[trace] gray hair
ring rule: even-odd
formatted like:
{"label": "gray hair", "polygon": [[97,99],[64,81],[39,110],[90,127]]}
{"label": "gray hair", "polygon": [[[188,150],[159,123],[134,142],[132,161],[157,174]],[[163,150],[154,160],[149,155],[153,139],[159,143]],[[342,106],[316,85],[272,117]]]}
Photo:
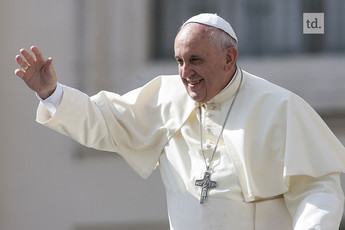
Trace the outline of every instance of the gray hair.
{"label": "gray hair", "polygon": [[218,49],[220,53],[221,52],[225,50],[226,48],[231,47],[236,47],[234,48],[238,49],[238,44],[234,38],[233,38],[228,34],[222,30],[218,29],[214,27],[210,27],[211,31],[210,32],[210,39],[211,43],[215,45]]}
{"label": "gray hair", "polygon": [[[205,26],[205,32],[209,30],[210,30],[209,39],[210,37],[210,42],[218,48],[219,52],[221,52],[225,50],[226,48],[230,47],[234,47],[237,49],[238,49],[238,45],[237,41],[224,31],[215,27],[203,24],[201,24]],[[183,24],[180,28],[180,31],[185,25],[187,24]],[[195,22],[190,22],[193,23]]]}

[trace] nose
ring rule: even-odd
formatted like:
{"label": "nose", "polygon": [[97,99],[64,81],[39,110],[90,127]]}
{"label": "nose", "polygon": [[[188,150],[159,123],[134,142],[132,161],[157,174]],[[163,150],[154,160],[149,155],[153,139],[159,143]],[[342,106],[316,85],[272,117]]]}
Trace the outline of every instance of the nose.
{"label": "nose", "polygon": [[179,69],[180,75],[181,77],[186,79],[187,78],[194,74],[194,72],[190,65],[185,63],[179,67],[180,71]]}

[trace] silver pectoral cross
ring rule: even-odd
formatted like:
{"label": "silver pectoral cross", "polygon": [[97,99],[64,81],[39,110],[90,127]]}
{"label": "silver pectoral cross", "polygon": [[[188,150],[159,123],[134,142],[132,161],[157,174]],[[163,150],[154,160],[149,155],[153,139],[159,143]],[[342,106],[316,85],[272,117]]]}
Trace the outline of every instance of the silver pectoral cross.
{"label": "silver pectoral cross", "polygon": [[200,204],[201,204],[205,205],[206,203],[207,198],[208,194],[208,190],[217,186],[217,182],[216,181],[212,181],[210,177],[211,177],[211,173],[208,171],[206,171],[202,180],[196,180],[195,185],[197,186],[201,186],[202,188],[200,198]]}

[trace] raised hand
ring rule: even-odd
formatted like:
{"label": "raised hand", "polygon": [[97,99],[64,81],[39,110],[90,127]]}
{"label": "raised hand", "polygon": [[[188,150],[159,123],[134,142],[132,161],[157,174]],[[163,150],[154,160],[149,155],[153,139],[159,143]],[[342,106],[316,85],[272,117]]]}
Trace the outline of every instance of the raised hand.
{"label": "raised hand", "polygon": [[56,75],[52,63],[52,57],[45,60],[39,49],[35,46],[32,46],[31,49],[34,55],[33,57],[26,49],[21,49],[20,52],[23,56],[17,55],[16,60],[21,69],[16,69],[15,74],[19,77],[24,80],[28,87],[35,91],[43,99],[45,99],[51,95],[54,91],[56,87],[57,83]]}

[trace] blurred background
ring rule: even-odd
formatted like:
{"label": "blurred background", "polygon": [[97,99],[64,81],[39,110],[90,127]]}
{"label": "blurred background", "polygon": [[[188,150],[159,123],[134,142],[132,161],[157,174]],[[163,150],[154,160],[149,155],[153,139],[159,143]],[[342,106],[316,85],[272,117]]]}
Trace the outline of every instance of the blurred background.
{"label": "blurred background", "polygon": [[[201,12],[217,13],[231,23],[239,39],[239,65],[247,71],[269,80],[298,94],[314,107],[341,141],[345,142],[345,0],[261,0],[90,0],[1,0],[0,17],[1,44],[0,67],[1,75],[0,98],[0,230],[109,230],[140,229],[161,230],[168,229],[168,220],[165,199],[165,192],[158,172],[154,172],[148,180],[144,180],[134,173],[121,158],[115,154],[86,149],[69,139],[37,124],[34,119],[38,102],[35,96],[13,72],[17,68],[15,57],[21,48],[28,48],[32,45],[37,45],[46,57],[52,56],[59,82],[79,89],[91,95],[103,89],[121,94],[138,87],[160,74],[178,74],[173,51],[173,41],[180,25],[190,17]],[[303,13],[323,12],[325,17],[324,34],[303,34]]]}

